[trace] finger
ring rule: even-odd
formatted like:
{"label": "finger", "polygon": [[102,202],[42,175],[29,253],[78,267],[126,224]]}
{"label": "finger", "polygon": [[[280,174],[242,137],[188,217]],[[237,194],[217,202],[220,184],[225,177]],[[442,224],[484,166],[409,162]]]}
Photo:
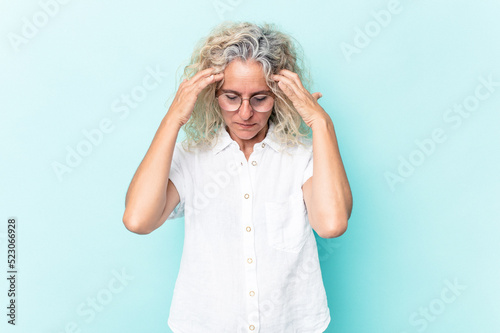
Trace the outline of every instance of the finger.
{"label": "finger", "polygon": [[298,96],[301,96],[302,90],[295,84],[296,83],[287,77],[279,74],[274,76],[276,80],[277,80],[290,89],[291,92]]}
{"label": "finger", "polygon": [[194,83],[196,83],[201,79],[208,77],[212,74],[214,73],[215,69],[212,67],[208,68],[207,68],[198,72],[190,79],[189,78],[190,83],[196,84]]}
{"label": "finger", "polygon": [[279,73],[279,74],[284,76],[290,79],[300,88],[304,88],[301,82],[300,78],[297,73],[291,71],[286,69],[282,69]]}
{"label": "finger", "polygon": [[205,79],[205,83],[209,84],[216,81],[220,81],[223,77],[223,73],[220,73],[216,74],[212,74],[206,77]]}
{"label": "finger", "polygon": [[214,75],[214,79],[215,81],[219,81],[223,79],[224,77],[224,73],[222,72],[221,73],[215,74]]}
{"label": "finger", "polygon": [[216,82],[216,81],[220,81],[223,77],[223,73],[220,73],[216,74],[210,74],[209,76],[200,78],[195,84],[194,87],[196,94],[198,94],[209,85]]}
{"label": "finger", "polygon": [[315,99],[316,100],[317,100],[323,96],[320,92],[315,92],[317,93],[313,93],[312,95]]}

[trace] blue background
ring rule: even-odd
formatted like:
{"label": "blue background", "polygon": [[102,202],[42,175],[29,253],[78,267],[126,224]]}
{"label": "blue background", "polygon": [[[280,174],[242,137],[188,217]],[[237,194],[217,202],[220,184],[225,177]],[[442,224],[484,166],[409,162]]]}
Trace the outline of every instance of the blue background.
{"label": "blue background", "polygon": [[[332,321],[326,332],[352,333],[473,332],[496,332],[500,323],[500,270],[498,254],[500,179],[499,173],[500,43],[500,2],[496,1],[264,1],[229,0],[211,1],[70,1],[66,3],[0,0],[0,44],[0,175],[0,241],[2,269],[6,273],[7,218],[18,218],[18,315],[16,327],[6,324],[7,282],[4,277],[0,292],[1,332],[169,332],[167,318],[182,251],[184,227],[182,219],[171,221],[149,235],[131,234],[122,223],[126,190],[177,90],[178,78],[197,41],[222,20],[246,20],[258,23],[273,21],[302,44],[314,82],[311,92],[321,91],[320,103],[332,118],[355,203],[347,232],[338,239],[317,239]],[[88,153],[62,176],[54,171],[54,163],[66,164],[68,151],[79,147]],[[104,123],[107,130],[94,145],[86,146],[84,131],[93,131]],[[143,80],[152,69],[161,72],[154,89],[141,90]],[[126,107],[121,97],[146,92],[133,107]],[[87,303],[98,296],[105,304],[95,312]],[[466,104],[472,110],[458,114],[455,107]],[[433,139],[434,130],[441,131],[440,140]],[[480,80],[493,81],[489,88]]]}

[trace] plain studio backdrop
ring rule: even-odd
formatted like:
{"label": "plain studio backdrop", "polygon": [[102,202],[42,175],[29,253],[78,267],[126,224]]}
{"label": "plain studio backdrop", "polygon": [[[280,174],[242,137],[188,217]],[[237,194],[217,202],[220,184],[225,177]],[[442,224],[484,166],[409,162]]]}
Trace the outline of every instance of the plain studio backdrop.
{"label": "plain studio backdrop", "polygon": [[167,319],[183,247],[184,219],[169,221],[149,235],[131,234],[122,223],[126,190],[177,90],[179,76],[197,41],[223,20],[272,22],[301,42],[315,84],[310,91],[324,94],[319,102],[332,119],[355,202],[347,233],[337,239],[316,238],[332,320],[327,333],[493,332],[498,329],[500,264],[498,257],[500,178],[499,174],[500,48],[500,2],[491,1],[264,1],[228,0],[206,1],[25,1],[1,0],[0,5],[0,227],[0,248],[3,276],[7,277],[8,218],[16,218],[16,326],[9,325],[9,280],[0,283],[1,332],[168,332]]}

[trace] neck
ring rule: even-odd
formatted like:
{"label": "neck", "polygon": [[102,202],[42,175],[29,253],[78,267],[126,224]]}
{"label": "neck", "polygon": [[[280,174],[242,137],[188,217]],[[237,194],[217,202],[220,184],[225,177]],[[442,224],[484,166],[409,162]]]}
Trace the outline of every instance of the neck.
{"label": "neck", "polygon": [[262,142],[265,138],[269,129],[269,124],[265,124],[267,125],[259,131],[253,138],[247,140],[241,139],[232,134],[228,129],[229,128],[225,125],[227,131],[232,139],[237,142],[240,148],[240,150],[244,152],[249,151],[253,151],[253,146],[257,143]]}

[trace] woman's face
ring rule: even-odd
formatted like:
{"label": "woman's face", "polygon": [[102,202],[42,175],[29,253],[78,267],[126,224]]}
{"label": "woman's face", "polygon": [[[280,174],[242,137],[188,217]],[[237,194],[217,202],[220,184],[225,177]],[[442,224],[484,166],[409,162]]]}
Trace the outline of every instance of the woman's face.
{"label": "woman's face", "polygon": [[[224,82],[220,90],[231,90],[240,94],[244,98],[249,98],[257,92],[266,91],[271,91],[266,82],[264,74],[262,70],[261,64],[253,60],[245,62],[239,59],[235,59],[228,64],[224,71]],[[238,111],[229,111],[221,110],[223,118],[229,130],[229,134],[237,141],[242,140],[250,140],[260,133],[265,133],[267,130],[267,122],[273,110],[266,112],[257,112],[252,110],[248,99],[243,101]],[[248,124],[253,126],[247,127],[243,127],[239,124]]]}

